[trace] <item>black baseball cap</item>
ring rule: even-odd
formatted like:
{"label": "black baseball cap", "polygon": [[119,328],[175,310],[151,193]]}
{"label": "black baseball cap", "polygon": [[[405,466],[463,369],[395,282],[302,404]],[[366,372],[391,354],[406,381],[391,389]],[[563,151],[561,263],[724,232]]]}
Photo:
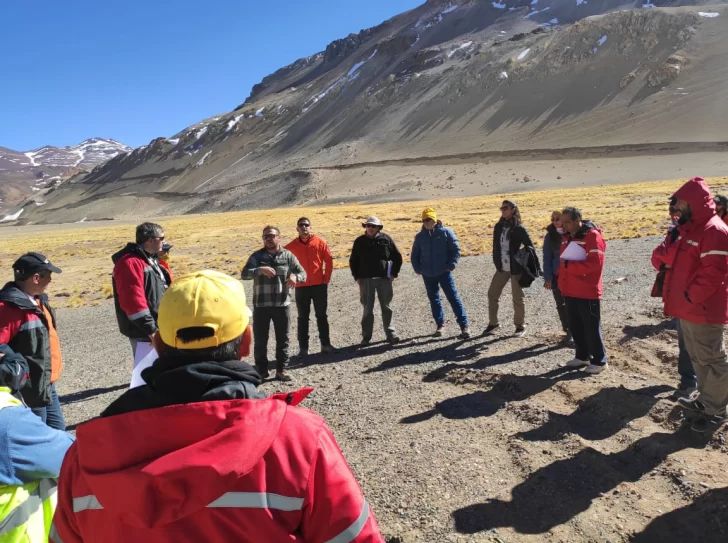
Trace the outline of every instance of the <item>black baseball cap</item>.
{"label": "black baseball cap", "polygon": [[728,199],[726,196],[722,195],[717,195],[714,197],[714,201],[716,205],[720,205],[724,207],[728,207]]}
{"label": "black baseball cap", "polygon": [[163,242],[162,250],[165,251],[169,251],[173,246],[173,245],[166,242],[164,244]]}
{"label": "black baseball cap", "polygon": [[30,252],[21,256],[13,265],[13,270],[19,273],[24,274],[36,273],[44,271],[48,271],[56,273],[62,273],[61,269],[55,266],[42,254],[35,252]]}

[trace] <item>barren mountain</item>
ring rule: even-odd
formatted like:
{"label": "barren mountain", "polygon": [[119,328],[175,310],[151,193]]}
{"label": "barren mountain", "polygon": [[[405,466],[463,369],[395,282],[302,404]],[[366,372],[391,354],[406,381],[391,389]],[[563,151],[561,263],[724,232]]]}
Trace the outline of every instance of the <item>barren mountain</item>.
{"label": "barren mountain", "polygon": [[42,196],[47,205],[16,208],[23,222],[54,222],[214,211],[327,202],[411,199],[599,183],[683,177],[691,173],[714,175],[725,171],[728,114],[727,5],[701,1],[685,7],[682,0],[648,3],[617,0],[502,0],[493,2],[432,0],[376,26],[331,43],[324,51],[284,67],[254,86],[248,99],[232,112],[201,121],[170,137],[162,137],[65,182]]}
{"label": "barren mountain", "polygon": [[33,193],[58,185],[63,178],[85,171],[105,162],[121,153],[132,151],[130,147],[113,140],[98,138],[90,138],[75,146],[69,147],[60,147],[47,146],[27,152],[20,152],[0,147],[0,212],[20,202]]}

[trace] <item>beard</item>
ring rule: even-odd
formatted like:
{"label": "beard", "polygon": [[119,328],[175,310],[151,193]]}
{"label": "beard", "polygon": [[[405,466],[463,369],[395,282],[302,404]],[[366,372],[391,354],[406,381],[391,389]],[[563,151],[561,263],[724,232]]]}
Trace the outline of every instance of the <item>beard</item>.
{"label": "beard", "polygon": [[686,209],[682,210],[680,217],[678,220],[678,224],[682,225],[687,223],[692,217],[692,211],[689,205]]}

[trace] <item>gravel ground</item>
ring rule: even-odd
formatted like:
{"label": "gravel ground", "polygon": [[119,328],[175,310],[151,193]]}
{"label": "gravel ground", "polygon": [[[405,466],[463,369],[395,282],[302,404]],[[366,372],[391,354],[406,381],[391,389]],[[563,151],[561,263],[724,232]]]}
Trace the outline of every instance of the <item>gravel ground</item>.
{"label": "gravel ground", "polygon": [[[561,335],[551,294],[537,283],[527,291],[527,337],[513,339],[510,294],[506,288],[501,305],[501,336],[461,341],[450,310],[446,336],[436,339],[423,284],[407,264],[395,285],[395,323],[403,342],[393,348],[386,344],[378,315],[373,344],[364,350],[351,347],[360,337],[358,291],[347,269],[335,272],[329,291],[332,342],[342,350],[334,356],[313,355],[291,371],[295,387],[310,385],[317,389],[303,405],[323,415],[331,426],[365,492],[389,542],[562,541],[676,541],[688,536],[706,541],[728,541],[728,459],[724,432],[705,439],[692,435],[674,404],[667,399],[676,383],[676,333],[661,315],[661,304],[648,296],[654,276],[649,264],[650,251],[660,240],[647,238],[608,243],[603,316],[610,368],[593,378],[561,367],[574,353],[557,345]],[[126,388],[131,374],[131,352],[127,340],[118,333],[111,305],[58,312],[66,366],[59,387],[65,414],[72,428],[96,415]],[[487,289],[494,269],[490,256],[464,258],[456,272],[456,281],[476,335],[487,325]],[[268,381],[262,387],[271,392],[291,387]]]}

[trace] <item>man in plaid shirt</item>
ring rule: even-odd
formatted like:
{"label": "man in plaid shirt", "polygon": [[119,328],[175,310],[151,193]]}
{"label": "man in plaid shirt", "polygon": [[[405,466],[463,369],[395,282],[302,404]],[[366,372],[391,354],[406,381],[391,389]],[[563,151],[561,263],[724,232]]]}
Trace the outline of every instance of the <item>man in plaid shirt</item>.
{"label": "man in plaid shirt", "polygon": [[267,349],[271,321],[273,322],[276,338],[276,379],[285,382],[291,381],[291,377],[284,372],[288,359],[290,320],[290,291],[297,283],[306,281],[306,273],[294,254],[280,246],[280,230],[273,226],[266,226],[263,231],[264,247],[251,255],[242,271],[242,280],[254,279],[253,314],[254,358],[256,367],[263,380],[269,376],[268,366]]}

